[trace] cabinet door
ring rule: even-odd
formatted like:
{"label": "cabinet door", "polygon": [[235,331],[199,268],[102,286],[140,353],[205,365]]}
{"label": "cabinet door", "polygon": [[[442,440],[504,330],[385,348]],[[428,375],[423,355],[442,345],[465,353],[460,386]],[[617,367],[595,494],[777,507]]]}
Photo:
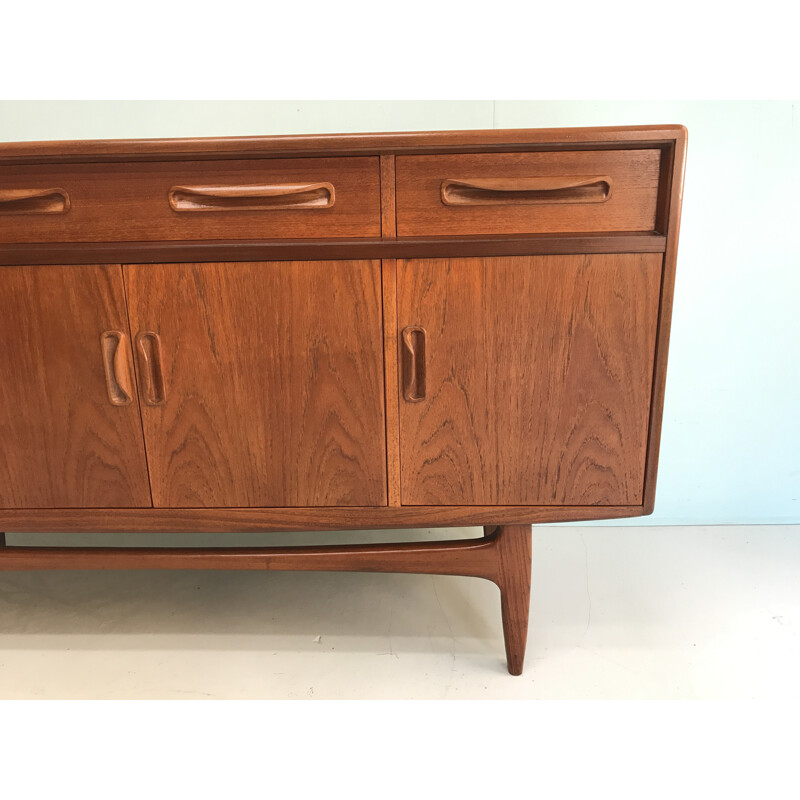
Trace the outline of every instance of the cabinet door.
{"label": "cabinet door", "polygon": [[386,504],[386,470],[379,261],[322,261],[296,262],[170,264],[125,266],[132,329],[137,337],[137,366],[142,396],[142,413],[153,497],[155,506],[198,507],[369,506]]}
{"label": "cabinet door", "polygon": [[132,507],[151,506],[138,404],[134,385],[121,266],[46,266],[0,267],[0,497],[0,508]]}
{"label": "cabinet door", "polygon": [[398,263],[398,323],[400,330],[401,393],[400,397],[401,495],[403,504],[548,505],[641,504],[642,497],[662,259],[658,254],[599,255],[411,260]]}

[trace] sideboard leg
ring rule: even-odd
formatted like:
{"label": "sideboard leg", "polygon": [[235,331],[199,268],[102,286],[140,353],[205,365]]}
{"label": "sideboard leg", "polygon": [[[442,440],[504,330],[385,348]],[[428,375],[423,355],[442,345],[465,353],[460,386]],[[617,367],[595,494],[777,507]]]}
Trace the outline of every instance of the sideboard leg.
{"label": "sideboard leg", "polygon": [[513,675],[521,675],[523,667],[527,638],[530,601],[531,577],[531,525],[510,525],[497,528],[496,548],[498,561],[496,582],[501,592],[501,608],[508,668],[509,673]]}
{"label": "sideboard leg", "polygon": [[0,547],[2,547],[6,546],[5,532],[0,532]]}

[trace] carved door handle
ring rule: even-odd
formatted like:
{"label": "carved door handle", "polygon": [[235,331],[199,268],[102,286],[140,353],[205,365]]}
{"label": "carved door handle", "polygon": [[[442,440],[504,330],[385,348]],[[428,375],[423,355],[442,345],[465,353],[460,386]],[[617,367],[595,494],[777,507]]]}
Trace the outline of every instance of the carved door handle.
{"label": "carved door handle", "polygon": [[422,402],[426,396],[426,333],[423,327],[415,326],[410,326],[403,329],[401,336],[402,342],[402,359],[404,382],[403,391],[405,399],[410,402]]}
{"label": "carved door handle", "polygon": [[118,406],[128,405],[132,399],[132,389],[129,365],[127,336],[119,331],[111,330],[103,333],[100,338],[105,374],[106,385],[109,399],[112,404]]}
{"label": "carved door handle", "polygon": [[143,383],[143,397],[146,405],[155,406],[163,404],[166,400],[166,396],[162,365],[160,338],[156,333],[149,331],[137,333],[136,342],[139,367]]}

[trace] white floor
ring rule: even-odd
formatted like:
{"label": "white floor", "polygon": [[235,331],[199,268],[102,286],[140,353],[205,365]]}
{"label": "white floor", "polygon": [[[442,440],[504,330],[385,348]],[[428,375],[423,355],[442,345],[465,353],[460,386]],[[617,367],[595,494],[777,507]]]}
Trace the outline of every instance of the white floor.
{"label": "white floor", "polygon": [[[0,698],[796,698],[800,697],[800,526],[686,527],[552,527],[534,528],[532,609],[524,676],[513,678],[505,670],[498,590],[489,582],[469,578],[332,573],[120,572],[0,573]],[[201,538],[190,543],[312,543],[335,540],[326,533]],[[347,541],[405,540],[479,535],[478,529],[348,534]],[[105,538],[7,535],[9,544],[103,542]],[[153,541],[130,535],[113,539],[119,543]],[[173,544],[176,539],[160,536],[157,544]]]}

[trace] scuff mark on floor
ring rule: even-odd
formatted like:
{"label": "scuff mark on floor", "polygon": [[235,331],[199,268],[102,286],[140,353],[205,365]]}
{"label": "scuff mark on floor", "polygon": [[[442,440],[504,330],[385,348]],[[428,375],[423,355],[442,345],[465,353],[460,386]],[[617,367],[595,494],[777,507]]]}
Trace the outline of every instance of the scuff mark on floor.
{"label": "scuff mark on floor", "polygon": [[585,558],[585,586],[587,599],[588,609],[586,625],[581,638],[581,643],[585,640],[591,623],[592,611],[592,607],[589,583],[589,571],[588,548],[582,531],[579,531],[579,535],[583,545]]}
{"label": "scuff mark on floor", "polygon": [[[447,625],[450,635],[451,640],[453,644],[452,649],[452,660],[450,672],[454,672],[456,662],[455,639],[449,619],[441,603],[436,586],[436,581],[435,576],[431,576],[431,580],[434,593],[437,603]],[[449,680],[442,695],[443,700],[452,685],[452,684]]]}

